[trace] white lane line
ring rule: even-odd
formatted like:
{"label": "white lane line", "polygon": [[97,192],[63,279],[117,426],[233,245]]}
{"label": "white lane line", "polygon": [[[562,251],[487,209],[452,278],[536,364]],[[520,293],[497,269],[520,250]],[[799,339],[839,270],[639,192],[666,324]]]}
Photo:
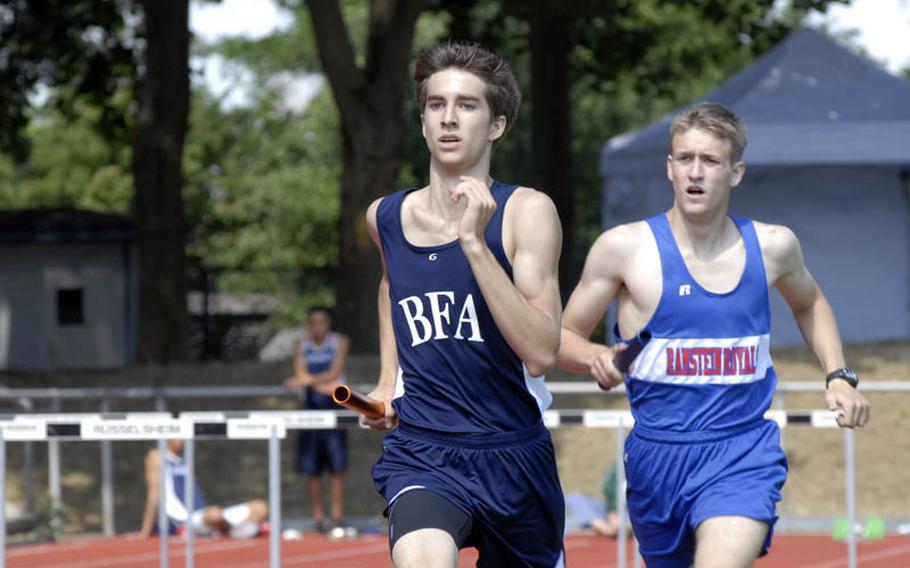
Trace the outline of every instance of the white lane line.
{"label": "white lane line", "polygon": [[[57,564],[54,568],[101,568],[109,566],[124,566],[129,562],[136,562],[153,561],[159,558],[159,554],[157,550],[138,554],[128,554],[111,557],[85,560],[63,564]],[[226,541],[222,543],[199,543],[195,549],[195,556],[206,554],[240,549],[252,546],[252,541]],[[179,558],[184,556],[184,547],[179,545],[169,551],[168,558]]]}

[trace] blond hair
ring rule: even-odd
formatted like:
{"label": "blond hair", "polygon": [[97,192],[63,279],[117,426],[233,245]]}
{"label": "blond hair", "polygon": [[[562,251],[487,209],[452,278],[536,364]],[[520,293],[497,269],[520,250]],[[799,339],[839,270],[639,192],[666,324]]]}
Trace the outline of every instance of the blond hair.
{"label": "blond hair", "polygon": [[704,130],[719,138],[730,142],[731,149],[730,162],[735,163],[740,161],[747,145],[746,127],[743,121],[730,109],[718,103],[702,102],[682,111],[674,117],[670,127],[670,144],[672,149],[672,141],[675,136],[694,128]]}

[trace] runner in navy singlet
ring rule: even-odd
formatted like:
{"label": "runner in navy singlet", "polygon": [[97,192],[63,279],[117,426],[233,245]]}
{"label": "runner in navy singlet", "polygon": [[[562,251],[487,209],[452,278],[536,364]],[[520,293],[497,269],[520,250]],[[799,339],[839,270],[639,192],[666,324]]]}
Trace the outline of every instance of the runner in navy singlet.
{"label": "runner in navy singlet", "polygon": [[[426,49],[416,65],[415,81],[424,134],[431,158],[429,186],[395,193],[374,202],[367,214],[368,228],[382,255],[384,272],[379,291],[381,356],[380,382],[370,396],[388,403],[385,419],[365,421],[373,428],[392,431],[384,437],[382,454],[372,470],[377,489],[387,499],[392,557],[397,567],[456,566],[459,547],[476,546],[479,552],[478,566],[549,567],[564,566],[562,541],[565,511],[550,434],[542,423],[542,412],[552,400],[542,378],[553,365],[558,347],[560,307],[556,270],[561,240],[559,220],[552,202],[542,193],[489,178],[490,155],[517,115],[520,94],[508,65],[500,58],[473,45],[449,44]],[[392,401],[397,383],[400,396]]]}
{"label": "runner in navy singlet", "polygon": [[648,568],[745,568],[767,551],[787,470],[776,423],[765,419],[777,383],[769,351],[770,316],[769,287],[777,287],[791,308],[806,341],[827,374],[827,406],[843,414],[837,422],[844,427],[862,426],[868,421],[869,404],[855,389],[855,373],[846,367],[833,311],[805,265],[798,241],[788,228],[728,216],[729,194],[744,175],[745,126],[733,112],[719,105],[704,102],[681,113],[673,120],[667,169],[674,193],[673,207],[663,215],[608,230],[592,245],[581,280],[563,314],[559,365],[567,370],[591,373],[604,389],[624,381],[611,359],[618,350],[586,340],[613,300],[618,300],[617,339],[630,338],[645,328],[652,338],[634,361],[625,382],[635,425],[625,444],[629,513]]}

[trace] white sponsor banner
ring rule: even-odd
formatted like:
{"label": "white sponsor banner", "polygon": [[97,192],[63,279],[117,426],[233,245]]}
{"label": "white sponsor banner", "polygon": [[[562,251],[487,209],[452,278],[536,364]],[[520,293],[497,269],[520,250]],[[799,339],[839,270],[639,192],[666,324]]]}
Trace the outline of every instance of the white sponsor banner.
{"label": "white sponsor banner", "polygon": [[742,384],[763,380],[772,364],[769,348],[770,335],[764,335],[730,338],[652,338],[632,364],[630,375],[632,379],[671,384]]}
{"label": "white sponsor banner", "polygon": [[811,412],[811,424],[813,428],[839,428],[836,419],[839,413],[838,412],[823,410],[815,410]]}
{"label": "white sponsor banner", "polygon": [[227,419],[227,437],[231,439],[269,439],[274,431],[279,440],[286,437],[286,429],[283,421],[274,419],[266,420],[260,418],[245,418],[241,419]]}
{"label": "white sponsor banner", "polygon": [[193,425],[190,421],[172,418],[146,419],[103,419],[99,417],[85,419],[81,421],[81,438],[88,440],[146,440],[169,439],[187,439],[193,437]]}
{"label": "white sponsor banner", "polygon": [[169,412],[164,411],[160,412],[134,412],[126,413],[124,418],[127,420],[149,420],[170,419],[174,418],[173,414]]}
{"label": "white sponsor banner", "polygon": [[276,420],[284,424],[285,428],[289,430],[330,430],[338,426],[338,416],[334,410],[290,410],[284,412],[280,411],[256,412],[250,412],[250,419],[263,420]]}
{"label": "white sponsor banner", "polygon": [[47,439],[47,425],[46,421],[37,419],[20,419],[18,416],[15,420],[0,422],[0,429],[4,440],[11,441],[39,441]]}
{"label": "white sponsor banner", "polygon": [[787,412],[782,410],[769,410],[764,414],[764,418],[771,420],[777,423],[779,427],[783,428],[787,426],[788,421],[787,416]]}
{"label": "white sponsor banner", "polygon": [[615,428],[621,425],[630,426],[634,424],[634,420],[630,412],[624,411],[603,410],[601,411],[585,411],[583,415],[583,424],[585,427],[600,428]]}
{"label": "white sponsor banner", "polygon": [[555,428],[559,427],[561,422],[560,417],[559,411],[553,410],[548,410],[543,412],[543,421],[544,425],[548,428]]}
{"label": "white sponsor banner", "polygon": [[183,419],[193,422],[199,422],[204,423],[209,422],[213,423],[222,422],[226,422],[227,418],[227,413],[224,411],[190,411],[186,412],[181,412],[179,416]]}

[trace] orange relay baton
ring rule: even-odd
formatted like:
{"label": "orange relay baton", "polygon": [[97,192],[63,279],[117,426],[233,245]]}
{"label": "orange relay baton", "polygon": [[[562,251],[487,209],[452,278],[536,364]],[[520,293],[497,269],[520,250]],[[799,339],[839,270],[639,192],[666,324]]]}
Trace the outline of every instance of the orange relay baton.
{"label": "orange relay baton", "polygon": [[353,390],[347,385],[342,384],[336,387],[333,392],[333,400],[337,403],[349,409],[359,413],[370,419],[377,419],[385,417],[385,407],[383,403]]}

